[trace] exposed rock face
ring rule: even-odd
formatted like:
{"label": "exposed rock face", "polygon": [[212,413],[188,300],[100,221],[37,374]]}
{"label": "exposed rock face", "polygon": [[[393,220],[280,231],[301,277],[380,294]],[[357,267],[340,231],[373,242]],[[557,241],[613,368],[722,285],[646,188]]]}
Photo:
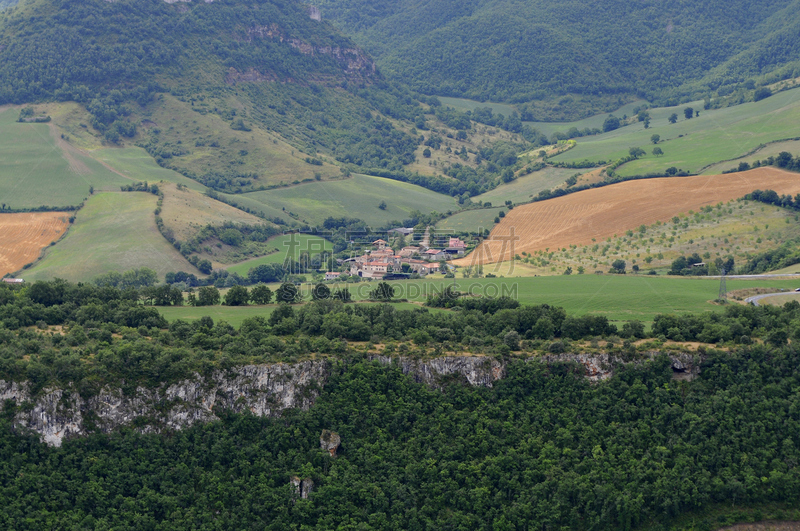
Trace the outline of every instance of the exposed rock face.
{"label": "exposed rock face", "polygon": [[402,357],[398,358],[392,358],[388,356],[376,356],[371,358],[387,365],[396,360],[404,374],[410,374],[418,383],[424,383],[433,387],[440,387],[441,378],[453,375],[464,376],[469,384],[475,386],[492,387],[493,382],[505,376],[505,365],[491,358],[480,356],[447,356],[424,361]]}
{"label": "exposed rock face", "polygon": [[[275,23],[264,26],[253,26],[247,29],[246,33],[242,39],[246,42],[251,42],[257,39],[270,39],[285,42],[304,55],[327,55],[335,58],[342,67],[343,73],[349,77],[370,78],[376,74],[377,68],[374,62],[365,52],[358,48],[345,48],[337,46],[315,46],[295,38],[289,38],[279,26]],[[264,76],[263,82],[272,80],[270,74],[260,74]]]}
{"label": "exposed rock face", "polygon": [[290,479],[292,484],[296,490],[296,494],[300,496],[301,499],[308,499],[309,495],[313,491],[314,483],[312,479],[308,478],[301,480],[298,476],[294,476]]}
{"label": "exposed rock face", "polygon": [[[253,365],[238,367],[226,372],[217,371],[209,378],[196,377],[179,383],[154,389],[138,388],[130,395],[124,395],[120,389],[105,388],[95,396],[85,399],[71,389],[46,389],[33,400],[28,383],[0,381],[0,405],[10,401],[19,408],[14,420],[17,427],[34,431],[49,445],[60,446],[65,439],[96,431],[107,433],[121,426],[132,425],[137,418],[143,432],[183,429],[196,423],[216,420],[218,410],[238,412],[248,411],[257,416],[274,416],[290,408],[308,409],[315,401],[330,372],[328,361],[308,361],[295,364]],[[403,373],[411,376],[416,381],[438,389],[451,377],[464,378],[469,385],[488,387],[506,375],[506,365],[492,358],[480,356],[451,356],[422,360],[401,357],[373,356],[373,360],[388,365],[396,362]],[[573,362],[583,365],[590,380],[600,381],[611,377],[616,366],[624,364],[625,360],[606,354],[584,354],[564,353],[529,359],[545,363]],[[674,379],[691,380],[699,373],[699,357],[690,353],[669,353]],[[341,442],[340,435],[325,429],[320,439],[321,448],[335,456]],[[654,359],[660,352],[649,352],[637,361]]]}
{"label": "exposed rock face", "polygon": [[340,436],[336,433],[326,429],[325,428],[322,432],[320,439],[320,445],[321,449],[328,451],[332,457],[336,457],[335,456],[341,444],[341,440]]}
{"label": "exposed rock face", "polygon": [[[329,373],[328,363],[323,361],[310,361],[291,365],[282,364],[238,367],[228,372],[216,371],[210,379],[197,378],[157,389],[138,388],[131,396],[126,396],[118,389],[105,388],[97,395],[85,400],[76,393],[59,389],[45,390],[35,401],[32,408],[26,408],[16,415],[16,426],[33,430],[48,444],[59,447],[65,438],[81,435],[93,430],[108,432],[120,426],[129,425],[138,417],[148,420],[143,431],[159,431],[163,429],[180,429],[197,423],[216,419],[215,408],[237,412],[249,411],[257,416],[273,416],[289,408],[306,409],[312,405],[320,390],[312,384],[316,383],[321,387]],[[31,401],[28,384],[0,381],[0,400],[12,400],[19,406]]]}

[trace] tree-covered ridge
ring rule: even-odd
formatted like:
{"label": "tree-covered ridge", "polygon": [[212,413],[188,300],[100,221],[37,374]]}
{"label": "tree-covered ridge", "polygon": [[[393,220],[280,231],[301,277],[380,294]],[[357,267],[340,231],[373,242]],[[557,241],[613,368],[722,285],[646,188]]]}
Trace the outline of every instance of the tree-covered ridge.
{"label": "tree-covered ridge", "polygon": [[[591,385],[576,365],[517,361],[507,365],[507,376],[491,389],[470,387],[455,381],[442,391],[431,390],[403,375],[398,367],[385,367],[355,355],[336,365],[315,405],[308,411],[291,411],[276,419],[227,414],[222,421],[160,436],[128,430],[67,441],[61,448],[47,448],[31,436],[13,433],[9,421],[13,409],[5,409],[0,426],[0,522],[4,528],[24,530],[78,526],[85,529],[450,529],[477,530],[666,528],[682,513],[697,512],[692,529],[711,529],[736,520],[739,507],[778,502],[791,508],[777,515],[793,518],[799,493],[798,354],[795,349],[754,348],[707,357],[699,378],[691,383],[673,381],[668,359],[622,369],[609,381]],[[343,442],[335,459],[320,447],[320,434],[327,429],[337,432]],[[314,487],[307,499],[300,499],[291,478],[312,479]],[[714,520],[701,515],[715,504],[724,504],[730,514]]]}
{"label": "tree-covered ridge", "polygon": [[603,96],[611,94],[632,94],[663,102],[685,94],[706,95],[754,76],[760,76],[789,63],[795,66],[799,43],[789,35],[796,35],[800,17],[791,0],[772,0],[760,3],[715,1],[702,3],[613,0],[609,2],[585,2],[577,0],[562,2],[496,0],[447,1],[433,0],[322,0],[322,16],[331,18],[375,56],[388,76],[404,80],[423,93],[500,101],[522,102],[568,94]]}

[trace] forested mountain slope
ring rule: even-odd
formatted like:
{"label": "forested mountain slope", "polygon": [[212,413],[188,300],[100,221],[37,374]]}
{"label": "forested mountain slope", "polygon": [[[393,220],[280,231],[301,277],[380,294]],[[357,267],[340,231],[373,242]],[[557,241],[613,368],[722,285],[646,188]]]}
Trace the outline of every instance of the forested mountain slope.
{"label": "forested mountain slope", "polygon": [[[0,13],[0,104],[74,100],[84,104],[93,116],[90,126],[109,144],[132,138],[160,161],[214,188],[235,191],[269,182],[252,183],[260,177],[248,162],[254,149],[234,146],[247,131],[266,151],[284,141],[290,144],[293,156],[313,162],[324,177],[338,174],[314,158],[319,153],[342,159],[350,157],[367,167],[400,168],[412,160],[418,139],[396,129],[386,118],[413,119],[419,111],[419,103],[384,83],[371,58],[329,23],[311,18],[308,6],[296,1],[239,0],[227,2],[167,3],[163,0],[26,0]],[[255,153],[262,161],[275,162],[268,154]]]}
{"label": "forested mountain slope", "polygon": [[415,89],[432,94],[516,102],[572,94],[591,95],[599,100],[608,95],[637,95],[663,101],[689,94],[703,95],[717,90],[720,86],[739,83],[797,61],[800,44],[800,11],[797,0],[671,2],[610,0],[602,2],[528,0],[319,0],[323,17],[333,20],[373,55],[388,76],[407,80]]}

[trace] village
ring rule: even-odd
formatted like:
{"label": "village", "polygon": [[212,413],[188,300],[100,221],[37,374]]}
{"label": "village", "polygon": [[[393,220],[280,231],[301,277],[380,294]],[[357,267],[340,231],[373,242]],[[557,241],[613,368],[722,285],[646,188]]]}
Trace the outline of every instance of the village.
{"label": "village", "polygon": [[[325,280],[336,280],[344,274],[365,279],[383,279],[388,277],[414,275],[425,276],[447,268],[446,261],[463,256],[467,248],[467,244],[458,237],[449,237],[441,242],[444,247],[439,249],[428,246],[429,239],[427,234],[417,245],[404,246],[398,250],[392,249],[387,241],[379,238],[371,243],[372,249],[367,249],[362,255],[347,259],[337,260],[345,271],[325,273]],[[408,235],[412,229],[392,229],[402,235]]]}

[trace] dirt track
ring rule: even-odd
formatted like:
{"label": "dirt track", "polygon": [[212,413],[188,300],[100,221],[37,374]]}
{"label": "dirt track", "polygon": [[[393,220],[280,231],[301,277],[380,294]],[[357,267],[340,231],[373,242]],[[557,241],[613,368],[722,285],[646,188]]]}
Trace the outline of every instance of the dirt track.
{"label": "dirt track", "polygon": [[572,244],[585,245],[624,233],[641,225],[650,225],[658,221],[666,221],[679,214],[739,198],[757,189],[771,189],[780,194],[800,194],[800,175],[769,167],[734,174],[636,180],[584,191],[545,201],[519,206],[510,211],[493,230],[489,238],[467,257],[457,260],[453,264],[466,266],[504,261],[523,251],[531,252],[565,247]]}
{"label": "dirt track", "polygon": [[69,226],[69,213],[59,212],[42,212],[40,213],[26,213],[0,214],[0,277],[20,269],[26,264],[35,261],[39,256],[41,250],[60,238]]}

